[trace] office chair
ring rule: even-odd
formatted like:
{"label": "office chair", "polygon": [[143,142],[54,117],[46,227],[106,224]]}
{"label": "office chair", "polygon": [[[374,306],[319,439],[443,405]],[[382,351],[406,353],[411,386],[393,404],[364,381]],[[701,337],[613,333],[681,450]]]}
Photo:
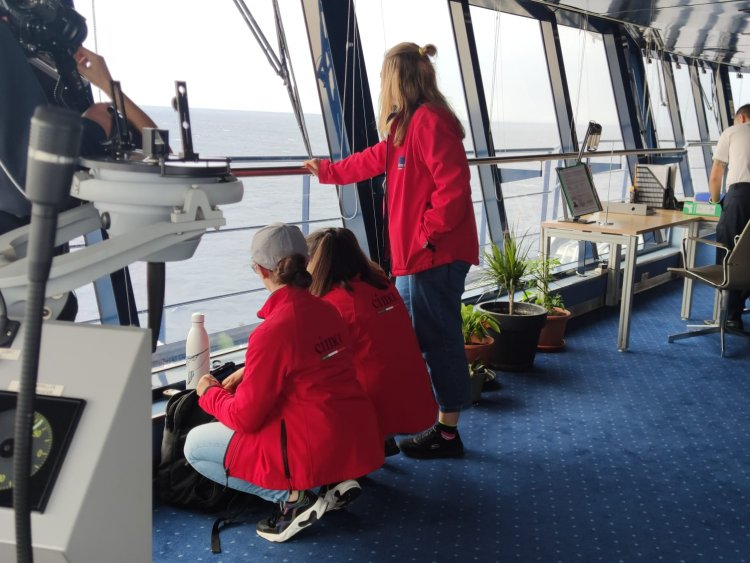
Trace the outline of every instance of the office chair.
{"label": "office chair", "polygon": [[[725,332],[750,337],[750,333],[726,327],[727,310],[726,306],[727,290],[750,290],[750,223],[748,223],[740,235],[735,238],[735,248],[730,251],[725,245],[699,238],[691,237],[694,241],[717,247],[725,251],[723,263],[687,268],[669,268],[669,270],[680,276],[704,283],[720,291],[720,298],[719,319],[710,325],[688,325],[688,328],[699,327],[699,329],[668,336],[669,342],[706,334],[719,333],[721,344],[721,356],[724,357],[725,345]],[[685,264],[686,246],[688,239],[684,239],[682,248],[683,264]]]}

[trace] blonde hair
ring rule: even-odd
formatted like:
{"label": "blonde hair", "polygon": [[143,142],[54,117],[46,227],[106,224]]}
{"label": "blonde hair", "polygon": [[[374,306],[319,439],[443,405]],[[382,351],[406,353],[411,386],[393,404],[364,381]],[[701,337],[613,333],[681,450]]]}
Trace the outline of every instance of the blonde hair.
{"label": "blonde hair", "polygon": [[394,134],[394,145],[399,146],[403,143],[410,120],[420,105],[427,104],[446,110],[453,116],[463,139],[464,129],[446,99],[438,89],[435,70],[430,58],[437,54],[437,48],[431,44],[421,47],[414,43],[405,42],[392,47],[385,56],[382,67],[379,107],[378,129],[385,138],[389,135],[393,119],[399,118]]}

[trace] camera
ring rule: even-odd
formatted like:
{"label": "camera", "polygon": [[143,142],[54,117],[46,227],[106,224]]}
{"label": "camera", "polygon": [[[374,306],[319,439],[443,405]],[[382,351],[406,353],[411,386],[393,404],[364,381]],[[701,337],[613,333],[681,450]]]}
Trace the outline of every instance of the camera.
{"label": "camera", "polygon": [[0,0],[0,17],[5,19],[11,31],[31,62],[38,61],[37,67],[57,81],[53,91],[55,102],[59,105],[83,112],[94,102],[90,89],[78,73],[73,55],[87,37],[88,31],[85,18],[75,11],[71,0]]}
{"label": "camera", "polygon": [[0,15],[7,16],[10,27],[19,42],[28,54],[33,55],[42,52],[53,54],[62,53],[73,54],[86,38],[88,31],[85,19],[73,9],[71,4],[63,0],[0,0]]}

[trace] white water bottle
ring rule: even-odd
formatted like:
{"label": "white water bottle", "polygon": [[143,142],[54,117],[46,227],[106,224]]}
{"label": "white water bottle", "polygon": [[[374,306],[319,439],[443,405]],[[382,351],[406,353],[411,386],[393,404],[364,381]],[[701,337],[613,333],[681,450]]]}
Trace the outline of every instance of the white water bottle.
{"label": "white water bottle", "polygon": [[201,376],[210,372],[210,361],[209,338],[204,325],[204,314],[200,313],[192,313],[192,324],[187,336],[186,343],[186,389],[195,388]]}

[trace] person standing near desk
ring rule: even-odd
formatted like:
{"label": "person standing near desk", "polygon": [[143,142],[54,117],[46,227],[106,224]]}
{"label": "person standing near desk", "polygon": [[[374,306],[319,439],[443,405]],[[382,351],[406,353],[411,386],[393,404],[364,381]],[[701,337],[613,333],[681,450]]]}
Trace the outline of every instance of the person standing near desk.
{"label": "person standing near desk", "polygon": [[[710,202],[716,203],[720,201],[721,184],[725,168],[728,168],[727,177],[727,190],[722,202],[722,211],[716,230],[716,240],[731,250],[734,246],[734,238],[739,235],[750,220],[750,104],[745,104],[739,108],[734,117],[734,124],[720,135],[714,154],[712,168],[709,180]],[[744,330],[741,315],[749,292],[743,291],[728,291],[726,327]],[[725,253],[717,249],[717,262],[721,262]]]}

